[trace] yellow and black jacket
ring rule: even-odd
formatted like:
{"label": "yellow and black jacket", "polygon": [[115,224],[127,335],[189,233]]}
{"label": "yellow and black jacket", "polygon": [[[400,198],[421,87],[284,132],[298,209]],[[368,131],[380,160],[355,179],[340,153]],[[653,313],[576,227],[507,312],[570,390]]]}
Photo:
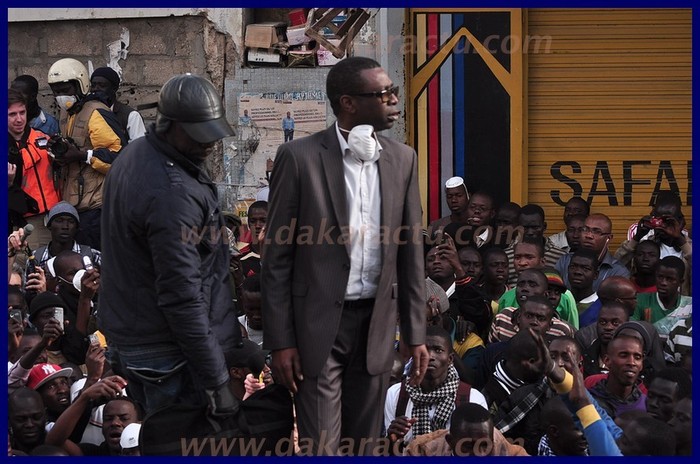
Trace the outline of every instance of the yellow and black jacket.
{"label": "yellow and black jacket", "polygon": [[72,162],[62,167],[60,171],[60,184],[62,199],[73,205],[79,212],[100,208],[102,204],[102,188],[105,176],[114,160],[126,143],[126,137],[117,119],[110,109],[100,101],[98,95],[90,94],[67,112],[62,112],[60,120],[61,134],[65,137],[70,137],[81,150],[92,150],[92,156],[89,160],[89,164],[85,162]]}

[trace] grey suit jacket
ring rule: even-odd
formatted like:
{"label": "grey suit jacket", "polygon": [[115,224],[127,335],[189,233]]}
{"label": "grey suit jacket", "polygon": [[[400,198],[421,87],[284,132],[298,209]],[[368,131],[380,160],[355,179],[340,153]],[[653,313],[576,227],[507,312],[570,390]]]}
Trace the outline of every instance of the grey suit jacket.
{"label": "grey suit jacket", "polygon": [[[346,199],[342,155],[334,125],[324,131],[283,144],[278,149],[270,185],[270,197],[266,239],[262,264],[262,299],[264,348],[272,350],[294,347],[298,348],[304,375],[316,377],[329,355],[339,327],[350,268],[349,248],[344,241],[343,231],[349,223]],[[421,227],[421,209],[417,178],[417,156],[410,147],[387,138],[379,137],[383,150],[378,161],[381,194],[382,268],[368,335],[367,356],[367,369],[372,376],[391,369],[397,310],[400,317],[401,339],[408,344],[423,344],[425,337],[425,310],[424,269]]]}

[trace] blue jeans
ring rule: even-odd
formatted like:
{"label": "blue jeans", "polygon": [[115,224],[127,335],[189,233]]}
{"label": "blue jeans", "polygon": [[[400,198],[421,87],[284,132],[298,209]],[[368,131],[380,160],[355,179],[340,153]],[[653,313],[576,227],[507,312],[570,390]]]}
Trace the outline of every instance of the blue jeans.
{"label": "blue jeans", "polygon": [[201,386],[197,382],[181,349],[175,344],[158,343],[149,345],[127,346],[110,344],[107,351],[107,358],[115,373],[125,378],[128,383],[127,388],[128,396],[141,404],[146,414],[163,406],[174,403],[184,403],[193,405],[206,403],[206,397]]}

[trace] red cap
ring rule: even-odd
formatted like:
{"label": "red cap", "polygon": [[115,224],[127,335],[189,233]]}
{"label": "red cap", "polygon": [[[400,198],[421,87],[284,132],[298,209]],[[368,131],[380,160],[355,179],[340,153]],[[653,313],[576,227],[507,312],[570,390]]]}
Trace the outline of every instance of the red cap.
{"label": "red cap", "polygon": [[27,383],[27,387],[31,389],[36,390],[47,382],[59,377],[69,377],[72,373],[72,368],[61,368],[59,365],[46,363],[39,363],[41,364],[34,365],[30,371]]}

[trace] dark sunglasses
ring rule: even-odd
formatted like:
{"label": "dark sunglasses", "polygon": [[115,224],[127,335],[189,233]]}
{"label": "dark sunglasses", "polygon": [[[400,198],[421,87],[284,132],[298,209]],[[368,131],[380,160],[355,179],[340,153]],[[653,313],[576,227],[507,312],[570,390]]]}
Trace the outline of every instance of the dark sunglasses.
{"label": "dark sunglasses", "polygon": [[360,93],[348,94],[349,96],[366,97],[376,97],[381,98],[382,103],[386,103],[390,101],[392,95],[399,97],[399,86],[393,86],[393,87],[381,91],[364,93]]}

